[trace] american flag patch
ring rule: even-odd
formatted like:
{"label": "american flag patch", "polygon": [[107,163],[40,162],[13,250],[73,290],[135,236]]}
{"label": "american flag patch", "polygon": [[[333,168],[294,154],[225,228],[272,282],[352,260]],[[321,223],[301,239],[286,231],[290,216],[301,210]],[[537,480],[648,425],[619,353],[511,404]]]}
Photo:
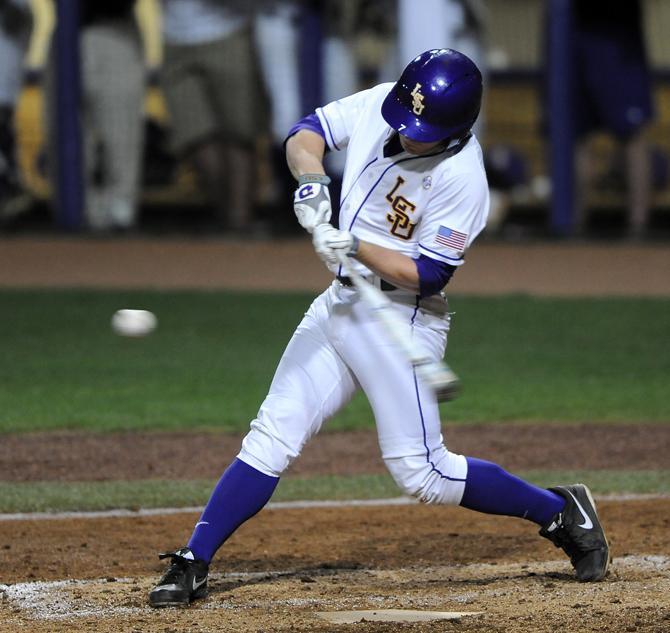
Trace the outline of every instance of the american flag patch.
{"label": "american flag patch", "polygon": [[460,251],[464,250],[468,235],[467,233],[463,233],[444,226],[440,226],[434,241],[441,245],[446,246],[455,250]]}

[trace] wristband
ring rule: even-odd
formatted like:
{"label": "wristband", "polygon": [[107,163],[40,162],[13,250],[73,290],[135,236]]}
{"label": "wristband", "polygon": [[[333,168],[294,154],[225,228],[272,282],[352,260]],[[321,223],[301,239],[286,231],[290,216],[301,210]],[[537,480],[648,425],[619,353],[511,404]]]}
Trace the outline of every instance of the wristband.
{"label": "wristband", "polygon": [[331,178],[324,174],[304,174],[299,176],[298,181],[298,185],[301,186],[307,183],[316,183],[327,186],[331,184]]}

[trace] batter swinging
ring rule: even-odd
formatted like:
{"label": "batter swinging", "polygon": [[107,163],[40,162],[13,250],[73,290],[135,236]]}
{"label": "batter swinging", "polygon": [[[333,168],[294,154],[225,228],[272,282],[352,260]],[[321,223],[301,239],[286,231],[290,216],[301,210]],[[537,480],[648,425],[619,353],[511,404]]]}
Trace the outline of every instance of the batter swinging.
{"label": "batter swinging", "polygon": [[[481,149],[471,129],[479,113],[482,90],[481,73],[469,58],[448,48],[424,52],[409,64],[396,84],[383,84],[329,104],[297,123],[289,132],[286,148],[288,164],[299,184],[293,203],[298,222],[312,235],[315,251],[335,275],[334,283],[314,301],[285,350],[268,393],[238,455],[219,480],[186,547],[160,556],[171,559],[168,570],[148,597],[153,607],[184,605],[206,594],[209,562],[233,531],[267,504],[283,472],[300,453],[306,442],[362,388],[373,409],[382,456],[399,489],[427,503],[456,504],[478,511],[524,518],[539,525],[541,534],[566,551],[581,581],[598,581],[605,576],[609,561],[609,548],[588,488],[581,483],[544,490],[521,480],[492,463],[452,453],[443,444],[437,402],[432,392],[418,380],[410,363],[395,348],[338,265],[340,252],[351,256],[357,270],[389,295],[406,323],[408,335],[438,360],[444,355],[449,327],[448,303],[441,291],[463,261],[464,253],[485,225],[489,200]],[[326,146],[330,151],[347,150],[338,230],[329,223],[332,209],[322,160]]]}

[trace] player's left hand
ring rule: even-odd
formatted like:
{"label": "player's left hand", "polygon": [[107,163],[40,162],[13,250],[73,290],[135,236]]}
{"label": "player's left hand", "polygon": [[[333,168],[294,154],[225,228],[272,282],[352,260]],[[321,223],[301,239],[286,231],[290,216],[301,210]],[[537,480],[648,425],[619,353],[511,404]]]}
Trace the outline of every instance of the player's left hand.
{"label": "player's left hand", "polygon": [[338,251],[350,256],[355,255],[358,249],[359,241],[353,234],[348,231],[340,230],[335,229],[332,225],[324,223],[315,227],[312,234],[312,239],[315,251],[327,266],[333,266],[339,264],[339,258]]}

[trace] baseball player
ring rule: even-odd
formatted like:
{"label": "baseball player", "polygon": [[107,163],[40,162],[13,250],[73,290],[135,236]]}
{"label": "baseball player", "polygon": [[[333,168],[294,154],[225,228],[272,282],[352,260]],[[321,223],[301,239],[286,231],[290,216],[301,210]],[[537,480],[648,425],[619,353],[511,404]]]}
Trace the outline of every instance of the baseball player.
{"label": "baseball player", "polygon": [[[431,390],[418,379],[410,362],[392,345],[368,305],[362,301],[337,262],[345,252],[358,271],[390,297],[413,339],[438,360],[444,355],[449,325],[447,302],[441,291],[464,260],[464,253],[485,225],[489,201],[481,149],[471,129],[479,113],[482,91],[481,73],[469,58],[451,49],[434,49],[421,54],[407,66],[397,83],[383,84],[326,105],[297,123],[290,131],[286,145],[287,162],[298,183],[293,205],[299,222],[312,236],[315,251],[335,275],[332,283],[312,304],[283,353],[267,396],[237,456],[216,485],[186,547],[160,556],[169,559],[168,570],[148,597],[153,607],[185,605],[206,594],[209,562],[233,531],[267,504],[283,472],[322,425],[362,389],[372,405],[383,460],[400,489],[426,503],[455,504],[481,512],[519,517],[540,525],[540,534],[567,552],[581,581],[598,581],[606,575],[609,559],[608,544],[588,488],[581,483],[544,490],[517,478],[493,463],[452,453],[443,442],[437,401]],[[338,231],[330,223],[329,179],[321,165],[325,150],[336,151],[347,149]]]}

